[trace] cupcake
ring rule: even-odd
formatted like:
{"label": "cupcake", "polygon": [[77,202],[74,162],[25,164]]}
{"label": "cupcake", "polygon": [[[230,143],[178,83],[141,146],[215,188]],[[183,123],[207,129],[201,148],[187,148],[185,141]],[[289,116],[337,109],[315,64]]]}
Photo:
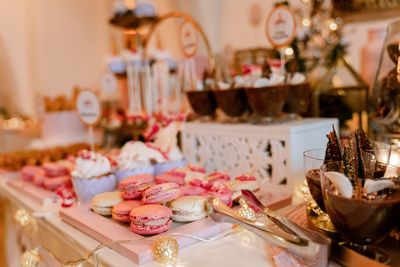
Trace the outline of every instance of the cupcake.
{"label": "cupcake", "polygon": [[165,161],[166,157],[159,151],[150,147],[143,142],[135,141],[128,141],[122,148],[117,160],[118,162],[118,169],[116,175],[118,182],[120,182],[126,178],[133,175],[142,174],[154,174],[154,168],[153,163],[160,163]]}
{"label": "cupcake", "polygon": [[79,200],[83,203],[90,201],[94,195],[104,192],[111,191],[115,190],[117,180],[115,176],[112,172],[111,164],[108,158],[99,153],[88,151],[81,151],[78,156],[76,160],[76,164],[75,168],[72,173],[72,179],[75,190]]}

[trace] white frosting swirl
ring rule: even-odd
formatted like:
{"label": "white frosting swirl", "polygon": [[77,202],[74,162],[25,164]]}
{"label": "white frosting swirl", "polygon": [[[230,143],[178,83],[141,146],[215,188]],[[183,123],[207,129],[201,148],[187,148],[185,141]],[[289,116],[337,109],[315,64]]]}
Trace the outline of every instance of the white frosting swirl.
{"label": "white frosting swirl", "polygon": [[88,179],[100,176],[105,175],[111,172],[111,164],[108,158],[98,153],[93,152],[85,151],[83,155],[77,158],[75,164],[75,169],[72,173],[72,175],[79,178]]}
{"label": "white frosting swirl", "polygon": [[150,166],[153,161],[160,163],[165,162],[165,158],[163,154],[159,151],[155,149],[149,147],[142,142],[136,141],[128,141],[122,148],[120,154],[118,158],[118,165],[120,169],[125,170],[140,168],[146,167]]}

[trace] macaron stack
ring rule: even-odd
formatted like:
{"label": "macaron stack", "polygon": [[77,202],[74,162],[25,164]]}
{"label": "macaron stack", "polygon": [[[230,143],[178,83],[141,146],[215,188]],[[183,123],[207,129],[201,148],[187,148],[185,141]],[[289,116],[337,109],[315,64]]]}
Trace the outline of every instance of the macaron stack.
{"label": "macaron stack", "polygon": [[[64,185],[71,184],[71,180],[70,171],[67,167],[61,164],[54,162],[56,163],[46,163],[43,165],[44,175],[43,177],[39,172],[38,177],[36,177],[36,181],[39,183],[43,182],[43,185],[46,189],[54,191],[55,190],[59,187]],[[42,182],[40,178],[44,178]]]}
{"label": "macaron stack", "polygon": [[22,168],[20,172],[21,174],[22,179],[26,181],[30,181],[33,180],[34,176],[40,174],[44,175],[44,169],[38,166],[33,166],[27,165]]}
{"label": "macaron stack", "polygon": [[93,211],[101,215],[110,216],[117,222],[130,224],[130,229],[135,233],[142,235],[151,235],[161,233],[171,229],[172,221],[181,222],[191,222],[207,217],[207,197],[212,196],[220,198],[227,206],[232,206],[234,198],[239,194],[241,189],[257,190],[259,187],[259,182],[254,176],[248,175],[241,175],[232,180],[230,176],[223,172],[215,172],[207,175],[204,169],[193,165],[170,170],[166,173],[154,176],[151,174],[137,174],[126,177],[119,182],[117,187],[119,192],[104,193],[95,196],[92,200],[92,207]]}

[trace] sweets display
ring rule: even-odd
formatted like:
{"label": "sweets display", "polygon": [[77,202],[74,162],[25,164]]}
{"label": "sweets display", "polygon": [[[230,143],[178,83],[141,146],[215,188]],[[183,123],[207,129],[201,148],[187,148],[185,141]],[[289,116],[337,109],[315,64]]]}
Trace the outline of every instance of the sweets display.
{"label": "sweets display", "polygon": [[[244,115],[246,111],[259,117],[275,117],[281,115],[282,110],[292,114],[299,114],[303,115],[307,113],[311,99],[311,90],[304,74],[297,72],[292,74],[282,75],[279,67],[272,66],[268,72],[262,73],[260,68],[244,65],[243,75],[233,77],[232,82],[223,82],[205,81],[205,85],[199,90],[187,92],[189,101],[195,113],[201,116],[210,116],[214,115],[215,110],[218,106],[227,116],[236,117]],[[215,85],[205,86],[210,83]],[[212,91],[209,87],[213,88]]]}
{"label": "sweets display", "polygon": [[227,173],[221,172],[215,172],[207,175],[203,168],[193,165],[170,170],[166,173],[160,175],[154,176],[150,174],[138,174],[130,176],[119,182],[117,187],[119,191],[112,191],[116,188],[109,189],[110,192],[101,193],[94,196],[91,201],[92,211],[100,215],[107,216],[112,215],[113,219],[119,222],[130,223],[130,227],[133,232],[147,235],[160,233],[168,230],[171,226],[171,220],[178,222],[190,222],[199,220],[206,217],[206,200],[208,196],[217,196],[227,205],[232,206],[234,200],[233,195],[239,196],[242,189],[246,189],[254,191],[259,190],[260,182],[253,176],[244,174],[232,179]]}

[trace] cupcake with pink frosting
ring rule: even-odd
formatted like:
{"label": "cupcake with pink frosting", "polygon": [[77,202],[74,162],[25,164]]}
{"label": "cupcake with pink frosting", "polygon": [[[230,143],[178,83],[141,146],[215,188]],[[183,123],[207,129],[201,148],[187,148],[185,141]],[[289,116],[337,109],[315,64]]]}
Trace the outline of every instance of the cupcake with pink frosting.
{"label": "cupcake with pink frosting", "polygon": [[112,173],[112,166],[110,160],[105,156],[99,153],[88,151],[81,151],[78,156],[75,163],[75,168],[72,173],[72,178],[73,184],[77,195],[80,201],[84,203],[90,201],[94,195],[104,192],[111,191],[115,190],[117,182],[116,176]]}

